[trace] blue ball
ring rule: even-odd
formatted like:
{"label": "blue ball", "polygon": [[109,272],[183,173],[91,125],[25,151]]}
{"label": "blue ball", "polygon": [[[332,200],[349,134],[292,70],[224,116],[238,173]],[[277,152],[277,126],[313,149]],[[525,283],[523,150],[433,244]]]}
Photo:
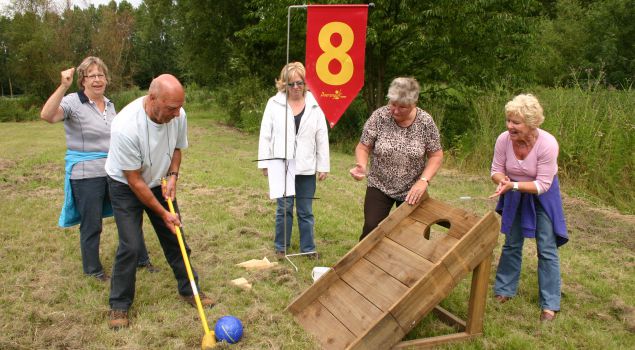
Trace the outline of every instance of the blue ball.
{"label": "blue ball", "polygon": [[239,341],[243,334],[243,327],[241,321],[237,318],[233,316],[222,316],[217,322],[214,329],[216,337],[218,341],[225,341],[228,343],[233,344]]}

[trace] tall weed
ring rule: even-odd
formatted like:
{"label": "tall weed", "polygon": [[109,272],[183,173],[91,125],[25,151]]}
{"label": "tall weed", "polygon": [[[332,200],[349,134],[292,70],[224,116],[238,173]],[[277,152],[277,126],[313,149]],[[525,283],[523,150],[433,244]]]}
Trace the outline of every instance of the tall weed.
{"label": "tall weed", "polygon": [[[551,89],[538,88],[532,91],[539,99],[545,111],[545,122],[541,127],[554,135],[560,144],[559,167],[559,175],[570,187],[579,189],[590,198],[616,206],[619,210],[629,213],[635,212],[635,194],[634,187],[635,159],[633,151],[635,147],[635,140],[632,135],[635,131],[635,118],[632,112],[635,108],[635,92],[631,90],[621,91],[611,91],[604,89],[559,88]],[[474,101],[476,116],[474,130],[464,139],[457,155],[459,166],[467,170],[487,171],[490,165],[495,139],[505,129],[504,104],[514,96],[507,94],[492,93],[480,97]]]}
{"label": "tall weed", "polygon": [[369,116],[372,111],[368,111],[366,103],[360,98],[356,98],[347,109],[341,117],[335,127],[329,129],[329,138],[331,145],[331,149],[350,154],[353,153],[356,146],[359,141],[364,125]]}
{"label": "tall weed", "polygon": [[37,120],[39,117],[40,109],[43,102],[36,98],[28,96],[22,96],[18,97],[0,97],[0,122],[20,122]]}
{"label": "tall weed", "polygon": [[119,90],[111,93],[107,91],[106,95],[114,104],[117,111],[118,112],[131,102],[139,97],[144,95],[145,91],[140,90],[137,86],[124,90]]}
{"label": "tall weed", "polygon": [[[184,107],[188,112],[193,111],[197,111],[210,110],[215,102],[211,93],[208,89],[202,88],[195,83],[185,86],[186,94],[186,102]],[[107,95],[115,105],[118,111],[125,107],[128,104],[139,97],[144,96],[147,92],[146,90],[142,90],[135,86],[135,87],[125,90],[120,90]]]}
{"label": "tall weed", "polygon": [[217,105],[226,112],[223,122],[241,129],[245,131],[254,133],[259,130],[263,112],[269,98],[277,92],[272,83],[270,86],[264,86],[262,82],[254,77],[242,77],[228,86],[223,87],[217,90]]}

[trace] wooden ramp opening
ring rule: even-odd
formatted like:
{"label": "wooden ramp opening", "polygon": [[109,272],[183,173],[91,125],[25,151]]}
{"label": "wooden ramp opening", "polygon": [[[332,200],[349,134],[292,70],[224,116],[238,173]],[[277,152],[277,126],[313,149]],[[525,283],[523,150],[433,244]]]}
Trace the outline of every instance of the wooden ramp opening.
{"label": "wooden ramp opening", "polygon": [[[471,338],[482,333],[485,304],[493,249],[496,245],[500,225],[494,213],[490,212],[481,218],[432,198],[427,198],[414,206],[405,203],[395,210],[366,237],[337,262],[335,266],[295,299],[287,308],[302,327],[316,338],[324,349],[377,349],[424,348],[447,342]],[[443,320],[456,326],[461,331],[455,334],[402,342],[403,337],[432,310]],[[473,271],[467,322],[437,306],[467,274]]]}

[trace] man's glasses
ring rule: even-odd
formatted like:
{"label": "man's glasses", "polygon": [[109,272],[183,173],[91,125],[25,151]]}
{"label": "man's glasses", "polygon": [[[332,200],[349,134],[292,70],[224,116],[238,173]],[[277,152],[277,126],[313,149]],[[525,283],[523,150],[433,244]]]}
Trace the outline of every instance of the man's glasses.
{"label": "man's glasses", "polygon": [[296,86],[299,87],[303,87],[305,83],[303,82],[305,81],[297,81],[295,82],[291,82],[287,83],[287,86],[292,88]]}
{"label": "man's glasses", "polygon": [[92,74],[94,75],[89,75],[85,77],[90,80],[94,80],[98,79],[102,80],[106,77],[105,76],[104,74]]}

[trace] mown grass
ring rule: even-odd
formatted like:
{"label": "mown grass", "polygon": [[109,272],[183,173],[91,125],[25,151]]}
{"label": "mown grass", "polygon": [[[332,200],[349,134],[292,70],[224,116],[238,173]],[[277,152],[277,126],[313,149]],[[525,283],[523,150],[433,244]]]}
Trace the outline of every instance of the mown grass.
{"label": "mown grass", "polygon": [[[157,274],[138,272],[136,298],[131,311],[132,328],[116,332],[110,331],[106,326],[109,286],[82,276],[77,228],[63,229],[55,227],[62,195],[64,140],[62,124],[50,125],[43,122],[2,123],[6,137],[0,140],[0,207],[2,248],[0,252],[0,277],[2,281],[0,297],[0,349],[192,349],[199,348],[203,332],[195,310],[177,299],[175,282],[150,226],[145,225],[146,239],[152,260],[162,271]],[[206,112],[191,110],[189,126],[190,148],[184,152],[178,196],[187,240],[193,251],[192,262],[200,275],[202,290],[218,299],[218,305],[206,313],[211,324],[226,313],[240,317],[245,327],[245,334],[240,343],[218,349],[315,349],[319,347],[283,309],[312,282],[310,273],[313,266],[331,266],[356,244],[361,229],[364,183],[354,182],[347,173],[354,161],[352,155],[332,152],[332,172],[326,181],[319,183],[314,207],[316,218],[316,239],[321,258],[317,262],[298,257],[293,259],[299,270],[284,262],[269,271],[247,272],[234,265],[249,259],[273,258],[272,246],[275,204],[268,199],[266,180],[255,166],[257,137],[219,124]],[[524,253],[525,261],[518,298],[499,306],[488,296],[484,335],[472,341],[443,346],[449,349],[624,349],[635,347],[635,217],[621,214],[611,208],[601,208],[571,196],[565,196],[565,208],[572,241],[561,249],[563,284],[562,311],[554,324],[540,325],[537,299],[536,252],[534,241],[528,241]],[[487,175],[466,175],[454,169],[444,169],[434,180],[430,190],[433,197],[481,215],[495,206],[487,197],[493,189]],[[466,316],[470,282],[467,277],[441,305],[461,317]],[[116,228],[112,219],[106,219],[102,238],[102,260],[107,270],[111,270],[117,243]],[[407,338],[411,339],[454,332],[432,316],[427,316]],[[253,290],[246,291],[230,286],[229,280],[245,276],[253,285]],[[500,251],[500,244],[494,251],[493,276]],[[290,254],[298,251],[296,230]]]}

